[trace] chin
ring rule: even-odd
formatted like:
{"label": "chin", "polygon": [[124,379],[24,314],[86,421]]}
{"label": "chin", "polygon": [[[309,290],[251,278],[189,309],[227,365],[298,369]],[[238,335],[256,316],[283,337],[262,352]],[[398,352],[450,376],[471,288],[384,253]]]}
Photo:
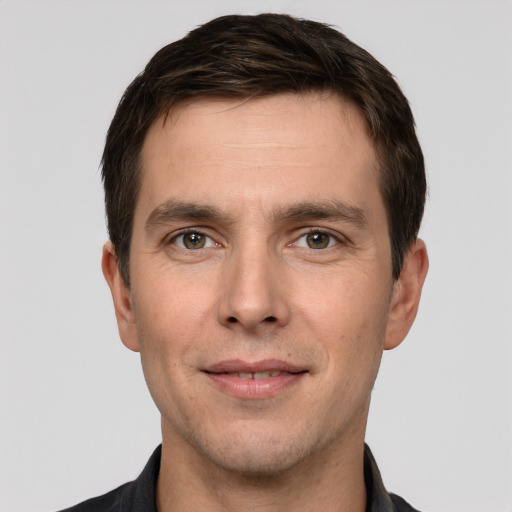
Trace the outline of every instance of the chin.
{"label": "chin", "polygon": [[237,435],[231,435],[227,438],[210,443],[206,446],[196,446],[196,449],[212,463],[223,470],[241,475],[253,477],[257,476],[261,477],[270,476],[286,472],[305,459],[312,452],[311,440],[302,437],[298,440],[270,434],[260,435],[249,435],[245,433]]}

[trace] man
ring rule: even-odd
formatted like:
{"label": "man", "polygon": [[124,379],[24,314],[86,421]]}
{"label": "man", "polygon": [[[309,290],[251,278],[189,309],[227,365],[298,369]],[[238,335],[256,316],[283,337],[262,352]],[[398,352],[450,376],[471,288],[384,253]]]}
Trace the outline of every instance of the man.
{"label": "man", "polygon": [[403,499],[387,493],[364,437],[371,392],[383,352],[400,344],[414,321],[428,264],[425,244],[416,238],[423,213],[426,186],[423,161],[409,105],[388,70],[338,32],[322,24],[281,15],[219,17],[158,52],[125,92],[108,132],[102,165],[110,241],[104,246],[102,268],[111,290],[121,339],[129,349],[140,352],[145,378],[162,418],[162,442],[137,480],[68,510],[79,511],[341,511],[414,511]]}

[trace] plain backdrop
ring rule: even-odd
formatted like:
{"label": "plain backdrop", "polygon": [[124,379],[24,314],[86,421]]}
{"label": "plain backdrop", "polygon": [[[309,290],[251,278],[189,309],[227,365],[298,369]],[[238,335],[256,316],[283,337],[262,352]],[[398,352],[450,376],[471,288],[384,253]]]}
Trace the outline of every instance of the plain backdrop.
{"label": "plain backdrop", "polygon": [[211,18],[228,13],[286,12],[332,24],[373,54],[394,73],[411,102],[427,164],[430,193],[422,234],[430,250],[431,265],[417,322],[402,347],[385,354],[373,398],[367,435],[388,489],[402,495],[416,507],[424,511],[512,512],[512,45],[512,1],[323,0],[229,1],[0,0],[0,512],[52,511],[106,491],[137,476],[160,438],[159,416],[146,389],[137,354],[129,352],[119,341],[109,294],[100,271],[101,246],[106,239],[99,165],[105,133],[123,90],[157,49]]}

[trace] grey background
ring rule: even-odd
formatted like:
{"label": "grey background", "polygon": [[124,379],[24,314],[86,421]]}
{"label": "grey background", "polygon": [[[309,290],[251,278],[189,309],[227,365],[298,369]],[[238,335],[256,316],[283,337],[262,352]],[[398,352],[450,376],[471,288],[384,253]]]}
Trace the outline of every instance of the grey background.
{"label": "grey background", "polygon": [[333,24],[380,59],[395,74],[412,104],[427,162],[430,197],[422,234],[430,249],[431,267],[416,325],[401,348],[385,354],[372,405],[367,438],[379,462],[387,488],[402,495],[421,511],[510,511],[512,482],[512,205],[512,1],[344,0],[340,1],[146,1],[80,0],[10,1],[0,1],[0,510],[7,512],[50,511],[111,489],[136,476],[160,438],[158,414],[146,390],[138,359],[119,342],[109,295],[100,271],[101,244],[106,240],[99,169],[104,134],[123,90],[157,49],[211,18],[224,13],[288,12]]}

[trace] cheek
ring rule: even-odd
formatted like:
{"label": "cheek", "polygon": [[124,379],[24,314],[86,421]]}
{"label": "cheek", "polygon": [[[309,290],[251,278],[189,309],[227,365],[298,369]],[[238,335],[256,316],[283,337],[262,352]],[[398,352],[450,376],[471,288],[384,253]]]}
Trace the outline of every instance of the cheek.
{"label": "cheek", "polygon": [[212,311],[212,294],[207,293],[207,289],[216,290],[215,286],[211,283],[207,276],[198,276],[185,272],[175,272],[158,272],[154,277],[145,275],[141,287],[134,283],[133,304],[134,312],[138,330],[142,333],[144,340],[151,340],[151,344],[178,346],[185,344],[196,337],[198,331],[205,328]]}
{"label": "cheek", "polygon": [[325,280],[315,280],[318,293],[312,293],[312,283],[303,282],[301,288],[295,291],[295,297],[301,297],[300,303],[296,302],[297,316],[310,337],[314,338],[323,352],[325,364],[329,366],[333,374],[344,375],[362,372],[373,374],[378,369],[383,348],[389,304],[388,289],[381,285],[376,281],[360,273],[350,273],[346,272]]}
{"label": "cheek", "polygon": [[182,409],[184,403],[192,403],[195,395],[193,386],[184,386],[184,383],[191,381],[197,359],[197,351],[201,351],[207,342],[205,335],[209,330],[206,323],[208,305],[201,299],[202,295],[198,287],[184,281],[164,277],[159,279],[145,280],[143,288],[136,289],[134,305],[135,321],[139,340],[141,361],[144,374],[149,390],[157,406],[163,414],[165,410],[172,415],[177,415],[177,411]]}
{"label": "cheek", "polygon": [[302,317],[315,324],[317,329],[336,332],[340,334],[382,328],[387,316],[391,291],[391,285],[378,278],[376,273],[369,274],[365,272],[342,268],[338,271],[323,275],[309,275],[296,282],[290,295],[297,309]]}

